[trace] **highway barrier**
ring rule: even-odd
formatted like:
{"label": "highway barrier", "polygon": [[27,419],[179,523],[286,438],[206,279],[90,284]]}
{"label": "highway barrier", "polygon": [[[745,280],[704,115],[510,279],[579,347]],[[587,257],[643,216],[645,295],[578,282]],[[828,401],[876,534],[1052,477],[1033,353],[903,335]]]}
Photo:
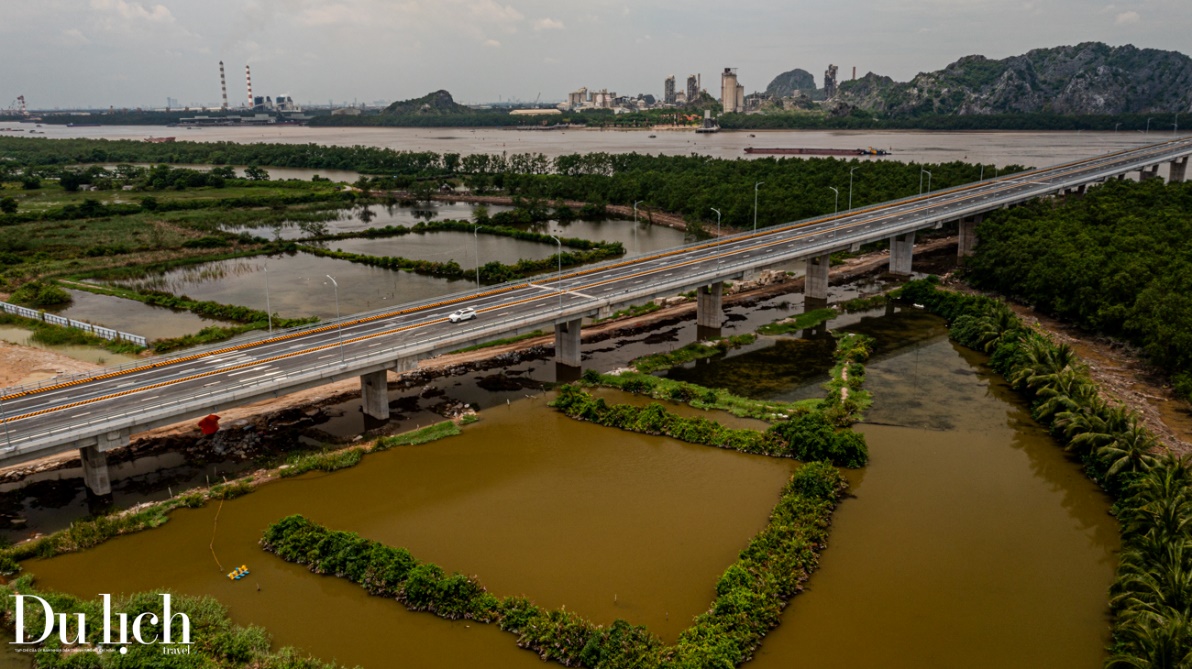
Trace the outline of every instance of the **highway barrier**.
{"label": "highway barrier", "polygon": [[0,311],[58,326],[79,329],[96,336],[111,341],[122,340],[144,347],[149,345],[145,337],[66,318],[51,314],[4,302],[0,302]]}

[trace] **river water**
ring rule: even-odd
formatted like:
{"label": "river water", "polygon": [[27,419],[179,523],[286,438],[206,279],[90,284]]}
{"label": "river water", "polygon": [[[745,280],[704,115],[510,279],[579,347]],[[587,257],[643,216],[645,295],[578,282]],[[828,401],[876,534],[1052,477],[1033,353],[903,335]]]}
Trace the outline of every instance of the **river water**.
{"label": "river water", "polygon": [[[215,142],[313,144],[345,146],[360,145],[404,150],[467,154],[482,153],[542,153],[550,157],[574,153],[603,152],[678,155],[700,154],[723,158],[745,157],[744,147],[882,148],[894,151],[891,157],[870,159],[927,162],[969,161],[1000,166],[1015,164],[1041,167],[1166,139],[1171,133],[1152,132],[1148,135],[1140,132],[888,131],[805,130],[743,131],[698,135],[690,131],[629,131],[605,130],[523,131],[508,129],[426,128],[354,128],[266,127],[182,129],[159,126],[74,126],[44,125],[45,138],[76,138],[143,139],[148,137],[177,136],[178,140]],[[28,124],[4,123],[0,127],[29,128]]]}
{"label": "river water", "polygon": [[[319,577],[260,552],[255,543],[265,525],[290,513],[305,513],[322,523],[411,549],[416,556],[477,576],[497,595],[524,594],[545,606],[565,606],[601,623],[620,617],[648,626],[669,642],[711,601],[714,580],[761,524],[794,464],[609,430],[562,418],[545,408],[543,396],[517,401],[526,391],[487,392],[456,376],[434,383],[454,398],[488,395],[481,421],[454,439],[368,457],[354,470],[289,479],[217,508],[181,512],[160,529],[114,540],[90,551],[26,565],[43,586],[83,595],[168,587],[177,592],[213,594],[230,607],[237,622],[264,624],[281,644],[295,644],[325,659],[382,668],[400,656],[408,667],[541,666],[532,654],[516,649],[513,637],[485,626],[451,623],[405,610],[336,578]],[[951,345],[939,319],[908,309],[843,317],[829,327],[864,332],[880,338],[866,381],[876,400],[863,427],[873,458],[867,469],[849,473],[854,494],[840,506],[820,570],[784,614],[783,624],[768,637],[752,666],[812,667],[1095,666],[1107,640],[1107,588],[1113,576],[1119,537],[1106,500],[1035,424],[1017,397],[981,367],[982,357]],[[821,332],[806,339],[768,339],[723,359],[693,365],[741,392],[760,396],[789,397],[817,395],[828,363],[820,351]],[[605,369],[619,360],[691,336],[689,323],[675,323],[628,340],[585,345],[588,363]],[[733,385],[750,374],[714,371],[721,366],[753,369],[752,376],[791,376],[750,362],[779,345],[815,364],[795,380]],[[729,309],[729,328],[749,329],[795,307],[773,298],[756,310]],[[254,573],[247,582],[229,583],[208,549],[217,512],[216,557],[225,564],[247,564]],[[549,365],[532,362],[507,373],[541,378]]]}

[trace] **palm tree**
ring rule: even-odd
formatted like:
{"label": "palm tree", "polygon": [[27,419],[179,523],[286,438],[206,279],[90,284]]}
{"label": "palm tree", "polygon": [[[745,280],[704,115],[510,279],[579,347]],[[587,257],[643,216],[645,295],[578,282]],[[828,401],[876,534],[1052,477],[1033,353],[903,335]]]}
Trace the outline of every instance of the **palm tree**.
{"label": "palm tree", "polygon": [[1036,419],[1045,424],[1050,423],[1060,414],[1066,412],[1075,412],[1092,401],[1097,395],[1097,389],[1088,376],[1087,371],[1082,367],[1069,366],[1052,375],[1037,391],[1038,403],[1034,410]]}
{"label": "palm tree", "polygon": [[977,332],[978,344],[986,353],[992,352],[1005,340],[1016,335],[1021,328],[1021,322],[1009,307],[999,302],[977,318],[975,323]]}
{"label": "palm tree", "polygon": [[1189,623],[1187,615],[1179,612],[1166,616],[1147,614],[1134,618],[1118,626],[1115,635],[1124,648],[1107,661],[1105,669],[1189,669],[1192,665],[1192,627]]}
{"label": "palm tree", "polygon": [[1113,441],[1097,449],[1094,455],[1108,464],[1107,476],[1114,477],[1124,472],[1146,472],[1154,465],[1155,459],[1152,453],[1157,450],[1158,442],[1148,430],[1133,421],[1128,431],[1116,433]]}
{"label": "palm tree", "polygon": [[1064,420],[1064,434],[1069,444],[1064,448],[1083,454],[1094,454],[1101,448],[1114,442],[1118,434],[1127,431],[1133,426],[1135,419],[1131,411],[1122,405],[1110,405],[1097,397],[1089,405],[1070,415],[1061,414],[1056,421]]}
{"label": "palm tree", "polygon": [[1034,390],[1054,379],[1059,373],[1068,368],[1079,364],[1078,359],[1070,346],[1064,343],[1056,345],[1043,335],[1033,332],[1023,338],[1022,352],[1024,364],[1012,374],[1009,380],[1014,387],[1020,389],[1024,387]]}

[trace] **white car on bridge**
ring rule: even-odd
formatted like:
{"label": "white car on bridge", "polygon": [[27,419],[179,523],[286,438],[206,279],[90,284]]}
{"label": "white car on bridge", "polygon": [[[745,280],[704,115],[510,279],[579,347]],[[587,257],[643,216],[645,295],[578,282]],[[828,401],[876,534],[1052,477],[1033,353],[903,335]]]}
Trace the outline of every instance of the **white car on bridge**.
{"label": "white car on bridge", "polygon": [[474,307],[466,307],[450,314],[449,317],[450,322],[456,323],[477,318],[477,313]]}

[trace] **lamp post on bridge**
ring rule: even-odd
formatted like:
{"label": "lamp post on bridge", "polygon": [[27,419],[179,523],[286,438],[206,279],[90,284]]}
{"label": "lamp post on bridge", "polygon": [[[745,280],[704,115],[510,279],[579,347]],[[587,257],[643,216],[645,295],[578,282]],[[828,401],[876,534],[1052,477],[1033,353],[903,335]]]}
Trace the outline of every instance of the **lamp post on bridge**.
{"label": "lamp post on bridge", "polygon": [[476,280],[477,290],[479,291],[481,287],[480,278],[480,268],[478,242],[478,229],[480,225],[479,223],[473,223],[474,229],[474,244],[476,268]]}
{"label": "lamp post on bridge", "polygon": [[721,210],[714,208],[709,208],[717,214],[717,240],[716,244],[717,250],[717,269],[719,269],[721,263],[721,259],[718,250],[721,241],[720,229],[721,231]]}
{"label": "lamp post on bridge", "polygon": [[562,274],[561,263],[562,257],[561,242],[557,237],[550,235],[551,238],[556,242],[558,250],[557,254],[558,264],[558,271],[557,286],[559,293],[559,308],[561,313],[563,303]]}
{"label": "lamp post on bridge", "polygon": [[263,266],[264,270],[264,276],[266,300],[266,306],[268,325],[268,332],[272,333],[272,324],[271,311],[270,298],[269,283],[267,262],[265,262]]}
{"label": "lamp post on bridge", "polygon": [[1153,118],[1147,118],[1146,129],[1144,133],[1145,134],[1149,134],[1149,129],[1150,125],[1153,120]]}
{"label": "lamp post on bridge", "polygon": [[3,422],[4,426],[4,432],[7,445],[7,450],[13,450],[13,446],[10,433],[6,411],[4,408],[2,399],[0,399],[0,422]]}
{"label": "lamp post on bridge", "polygon": [[328,274],[326,276],[332,283],[334,287],[336,308],[337,330],[337,336],[341,357],[341,367],[346,366],[345,354],[342,336],[342,321],[340,315],[340,311],[338,295],[338,284],[334,277]]}
{"label": "lamp post on bridge", "polygon": [[640,249],[638,241],[638,205],[643,201],[636,201],[633,203],[634,221],[633,229],[634,237],[634,255],[640,255]]}
{"label": "lamp post on bridge", "polygon": [[834,203],[834,216],[835,218],[838,214],[839,190],[834,187],[828,187],[829,189],[834,191],[835,196]]}
{"label": "lamp post on bridge", "polygon": [[857,168],[858,170],[861,165],[857,165],[850,169],[849,174],[849,186],[848,209],[850,215],[853,207],[853,174]]}
{"label": "lamp post on bridge", "polygon": [[924,194],[923,193],[923,180],[922,178],[925,172],[928,176],[927,189],[928,195],[931,191],[931,182],[932,174],[930,171],[921,168],[920,179],[920,195]]}
{"label": "lamp post on bridge", "polygon": [[765,182],[756,182],[755,185],[754,210],[753,213],[753,231],[756,232],[757,228],[758,204],[758,191],[760,187]]}

